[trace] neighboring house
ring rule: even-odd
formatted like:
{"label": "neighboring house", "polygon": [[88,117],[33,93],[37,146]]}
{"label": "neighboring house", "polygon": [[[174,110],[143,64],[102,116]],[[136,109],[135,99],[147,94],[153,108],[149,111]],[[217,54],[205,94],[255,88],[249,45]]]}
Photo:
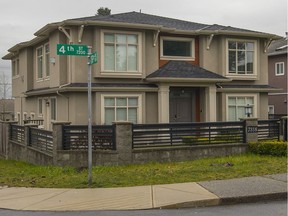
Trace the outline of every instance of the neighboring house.
{"label": "neighboring house", "polygon": [[277,116],[280,115],[287,115],[287,101],[288,97],[287,84],[287,47],[288,47],[287,42],[287,35],[286,37],[275,41],[271,44],[268,50],[268,57],[269,85],[275,86],[281,89],[281,91],[276,93],[269,93],[269,114],[273,114]]}
{"label": "neighboring house", "polygon": [[76,19],[71,19],[60,22],[48,24],[35,33],[35,38],[29,41],[15,45],[3,59],[11,60],[13,71],[13,95],[15,99],[15,111],[16,117],[20,123],[25,119],[44,119],[44,125],[46,129],[51,129],[51,121],[67,121],[73,124],[87,124],[87,61],[87,57],[57,55],[57,44],[85,44],[93,47],[92,52],[98,51],[98,63],[93,65],[92,71],[93,77],[92,84],[93,124],[110,124],[115,121],[130,121],[134,123],[155,123],[213,121],[237,121],[245,116],[245,106],[249,105],[253,107],[253,112],[251,116],[263,119],[268,119],[268,93],[278,90],[268,85],[268,60],[266,50],[272,40],[281,38],[279,36],[226,26],[202,24],[146,14],[135,12],[129,12],[105,16],[95,16]]}
{"label": "neighboring house", "polygon": [[3,121],[9,121],[14,120],[14,99],[0,99],[0,120]]}

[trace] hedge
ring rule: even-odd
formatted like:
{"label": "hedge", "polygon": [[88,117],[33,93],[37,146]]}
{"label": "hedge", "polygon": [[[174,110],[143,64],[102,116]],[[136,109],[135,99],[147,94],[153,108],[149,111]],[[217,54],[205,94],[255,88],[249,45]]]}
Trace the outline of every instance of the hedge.
{"label": "hedge", "polygon": [[288,143],[283,141],[260,141],[258,142],[253,142],[249,143],[249,151],[255,154],[265,155],[278,156],[287,156],[287,151]]}

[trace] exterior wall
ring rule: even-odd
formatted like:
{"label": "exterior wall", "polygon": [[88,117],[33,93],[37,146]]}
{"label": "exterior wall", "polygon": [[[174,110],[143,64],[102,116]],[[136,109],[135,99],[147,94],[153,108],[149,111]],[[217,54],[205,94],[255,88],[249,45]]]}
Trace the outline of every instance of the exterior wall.
{"label": "exterior wall", "polygon": [[[269,85],[282,89],[280,92],[274,93],[269,94],[269,105],[274,105],[274,114],[287,114],[287,103],[288,99],[287,80],[287,75],[288,71],[287,66],[287,54],[283,54],[285,55],[281,55],[269,56],[269,64],[268,68],[269,72]],[[280,62],[284,62],[284,75],[280,75],[276,76],[275,68],[275,64]]]}

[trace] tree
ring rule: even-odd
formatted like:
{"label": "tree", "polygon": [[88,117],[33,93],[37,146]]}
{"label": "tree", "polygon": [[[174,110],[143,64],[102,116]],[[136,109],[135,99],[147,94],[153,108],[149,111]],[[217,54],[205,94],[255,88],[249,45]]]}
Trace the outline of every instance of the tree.
{"label": "tree", "polygon": [[111,15],[111,9],[110,9],[106,7],[104,8],[105,7],[100,7],[97,11],[97,15],[104,16]]}
{"label": "tree", "polygon": [[11,84],[8,79],[6,75],[3,72],[0,76],[0,120],[6,120],[7,116],[10,114],[7,112],[12,110],[7,110],[9,106],[10,100],[7,99],[10,94],[11,88]]}

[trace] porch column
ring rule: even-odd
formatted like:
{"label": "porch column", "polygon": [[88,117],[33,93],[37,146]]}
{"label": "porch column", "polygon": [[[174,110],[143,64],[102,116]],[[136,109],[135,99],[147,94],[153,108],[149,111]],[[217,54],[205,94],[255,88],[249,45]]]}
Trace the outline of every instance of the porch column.
{"label": "porch column", "polygon": [[159,85],[158,98],[158,123],[169,123],[169,86],[165,85]]}
{"label": "porch column", "polygon": [[204,88],[206,89],[205,90],[205,109],[205,121],[208,122],[216,122],[216,114],[217,116],[216,109],[216,92],[217,90],[215,85]]}

